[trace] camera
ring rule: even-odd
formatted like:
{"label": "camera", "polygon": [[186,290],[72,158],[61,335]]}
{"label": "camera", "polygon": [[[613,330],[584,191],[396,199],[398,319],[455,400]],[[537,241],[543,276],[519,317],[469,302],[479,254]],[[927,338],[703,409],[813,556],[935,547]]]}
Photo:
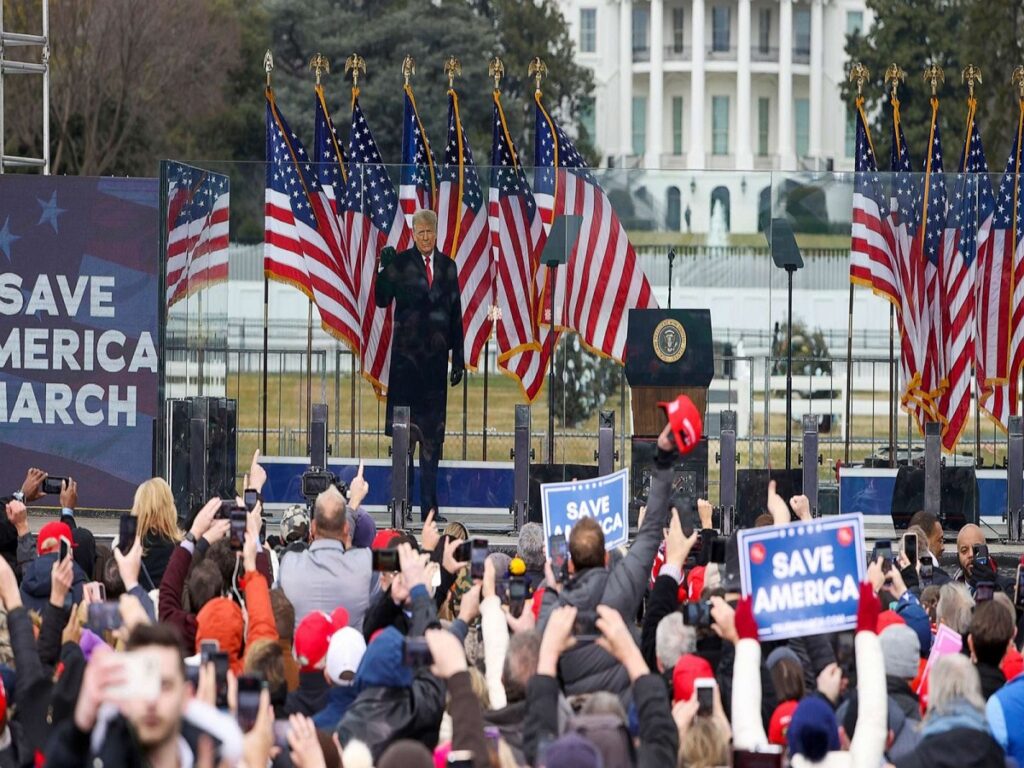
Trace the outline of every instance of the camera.
{"label": "camera", "polygon": [[392,573],[400,570],[398,551],[394,550],[381,549],[372,551],[372,570],[379,572],[383,572]]}
{"label": "camera", "polygon": [[332,486],[336,487],[343,496],[347,498],[347,485],[328,469],[313,466],[301,475],[301,493],[308,503],[313,504],[318,496]]}
{"label": "camera", "polygon": [[697,601],[684,603],[679,609],[682,614],[684,625],[699,628],[709,628],[712,624],[712,620],[709,601]]}
{"label": "camera", "polygon": [[574,624],[574,628],[573,633],[578,643],[593,641],[598,635],[596,624],[598,616],[595,610],[585,610],[579,609]]}

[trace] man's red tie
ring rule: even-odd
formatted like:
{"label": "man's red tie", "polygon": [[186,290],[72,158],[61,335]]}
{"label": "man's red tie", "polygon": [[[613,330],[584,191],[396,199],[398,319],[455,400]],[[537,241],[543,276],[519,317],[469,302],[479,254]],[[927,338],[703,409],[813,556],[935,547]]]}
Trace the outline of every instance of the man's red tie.
{"label": "man's red tie", "polygon": [[425,261],[426,277],[427,277],[428,287],[432,287],[432,280],[431,259],[429,254],[424,256]]}

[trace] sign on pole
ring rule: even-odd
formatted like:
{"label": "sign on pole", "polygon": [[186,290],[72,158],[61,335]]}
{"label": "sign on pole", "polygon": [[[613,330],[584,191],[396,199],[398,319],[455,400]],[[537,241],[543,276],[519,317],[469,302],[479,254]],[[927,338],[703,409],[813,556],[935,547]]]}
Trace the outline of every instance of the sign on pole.
{"label": "sign on pole", "polygon": [[742,595],[752,597],[754,615],[758,622],[760,640],[773,640],[847,630],[855,627],[859,595],[859,585],[864,576],[865,560],[862,515],[849,513],[810,522],[741,530],[738,534],[738,544]]}
{"label": "sign on pole", "polygon": [[578,520],[587,517],[593,518],[601,525],[604,535],[606,548],[612,548],[626,544],[628,540],[628,507],[629,469],[623,469],[611,474],[588,480],[541,484],[542,513],[545,533],[545,547],[552,536],[562,534],[568,540],[571,529]]}

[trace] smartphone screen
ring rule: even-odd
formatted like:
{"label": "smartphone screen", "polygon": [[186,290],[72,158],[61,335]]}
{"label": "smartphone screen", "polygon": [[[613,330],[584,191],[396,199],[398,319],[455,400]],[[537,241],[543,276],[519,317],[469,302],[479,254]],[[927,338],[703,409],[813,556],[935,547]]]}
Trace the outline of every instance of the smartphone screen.
{"label": "smartphone screen", "polygon": [[975,602],[979,603],[993,600],[995,586],[994,582],[988,581],[981,581],[983,582],[978,582],[975,588]]}
{"label": "smartphone screen", "polygon": [[203,640],[200,645],[200,656],[201,664],[205,664],[213,659],[213,655],[219,651],[219,642],[216,640]]}
{"label": "smartphone screen", "polygon": [[508,601],[510,613],[517,619],[522,613],[527,596],[528,588],[525,579],[519,577],[515,577],[509,580],[508,595]]}
{"label": "smartphone screen", "polygon": [[406,637],[403,642],[403,665],[414,669],[431,665],[433,661],[432,655],[424,637]]}
{"label": "smartphone screen", "polygon": [[258,499],[259,493],[254,489],[245,489],[243,493],[243,499],[246,509],[250,511],[254,509],[260,499]]}
{"label": "smartphone screen", "polygon": [[49,476],[43,480],[42,490],[44,494],[51,494],[53,495],[60,494],[63,489],[63,485],[66,479],[62,477],[55,477]]}
{"label": "smartphone screen", "polygon": [[228,688],[227,675],[229,668],[229,658],[226,652],[218,651],[210,655],[215,667],[216,693],[216,706],[220,709],[228,709]]}
{"label": "smartphone screen", "polygon": [[484,575],[484,567],[486,559],[489,553],[488,541],[485,539],[472,539],[470,566],[470,575],[473,580],[482,579]]}
{"label": "smartphone screen", "polygon": [[912,566],[916,563],[918,556],[918,538],[916,534],[908,533],[903,536],[903,551]]}
{"label": "smartphone screen", "polygon": [[87,626],[93,631],[102,636],[104,632],[121,628],[122,621],[118,603],[112,602],[99,602],[88,605]]}
{"label": "smartphone screen", "polygon": [[878,540],[875,545],[873,556],[873,561],[879,557],[883,558],[882,570],[885,574],[891,569],[892,565],[893,553],[891,541],[887,540]]}
{"label": "smartphone screen", "polygon": [[975,545],[973,549],[973,559],[974,567],[988,568],[990,563],[988,546],[984,544]]}
{"label": "smartphone screen", "polygon": [[233,508],[230,514],[230,535],[229,537],[231,549],[240,551],[244,545],[247,522],[247,516],[244,508]]}
{"label": "smartphone screen", "polygon": [[397,550],[374,550],[372,553],[372,570],[380,572],[397,572],[399,569],[399,559]]}
{"label": "smartphone screen", "polygon": [[549,549],[550,557],[555,578],[560,581],[565,581],[568,575],[568,551],[567,542],[564,535],[556,534],[549,539]]}
{"label": "smartphone screen", "polygon": [[715,680],[708,678],[702,678],[696,680],[694,684],[697,695],[698,703],[698,709],[697,714],[700,716],[710,716],[713,712]]}
{"label": "smartphone screen", "polygon": [[454,552],[455,561],[462,563],[469,562],[471,558],[472,550],[472,543],[469,541],[462,541],[456,548]]}
{"label": "smartphone screen", "polygon": [[67,558],[71,548],[71,542],[67,538],[62,536],[59,540],[60,549],[59,550],[59,557],[61,561]]}
{"label": "smartphone screen", "polygon": [[123,514],[120,518],[118,548],[123,554],[127,554],[133,545],[137,534],[137,530],[138,518],[130,514]]}
{"label": "smartphone screen", "polygon": [[243,732],[248,732],[255,725],[259,712],[260,696],[263,683],[260,677],[255,675],[241,675],[237,680],[237,694],[238,700],[237,719],[239,726]]}
{"label": "smartphone screen", "polygon": [[1020,610],[1024,605],[1024,580],[1021,579],[1024,577],[1024,572],[1021,565],[1018,565],[1015,584],[1016,584],[1015,593],[1015,606]]}
{"label": "smartphone screen", "polygon": [[920,566],[919,577],[922,585],[926,586],[931,584],[933,580],[933,574],[934,568],[932,558],[928,555],[922,555],[920,558]]}

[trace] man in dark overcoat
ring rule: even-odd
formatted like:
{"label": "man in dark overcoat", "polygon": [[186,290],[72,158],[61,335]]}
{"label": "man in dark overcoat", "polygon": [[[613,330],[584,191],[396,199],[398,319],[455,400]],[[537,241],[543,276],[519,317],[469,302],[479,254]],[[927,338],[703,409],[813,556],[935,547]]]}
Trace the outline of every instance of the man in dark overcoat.
{"label": "man in dark overcoat", "polygon": [[[419,210],[413,217],[414,247],[399,253],[389,246],[381,252],[375,284],[375,305],[384,308],[394,301],[394,317],[387,399],[386,434],[391,435],[394,406],[403,405],[410,407],[411,441],[419,445],[421,519],[425,519],[431,509],[437,509],[437,470],[444,442],[448,383],[453,387],[461,383],[464,373],[463,331],[460,290],[455,262],[436,247],[437,217],[431,210]],[[449,352],[452,358],[450,376],[448,371]],[[410,451],[410,479],[412,475],[412,457]],[[444,521],[439,514],[434,520]]]}

